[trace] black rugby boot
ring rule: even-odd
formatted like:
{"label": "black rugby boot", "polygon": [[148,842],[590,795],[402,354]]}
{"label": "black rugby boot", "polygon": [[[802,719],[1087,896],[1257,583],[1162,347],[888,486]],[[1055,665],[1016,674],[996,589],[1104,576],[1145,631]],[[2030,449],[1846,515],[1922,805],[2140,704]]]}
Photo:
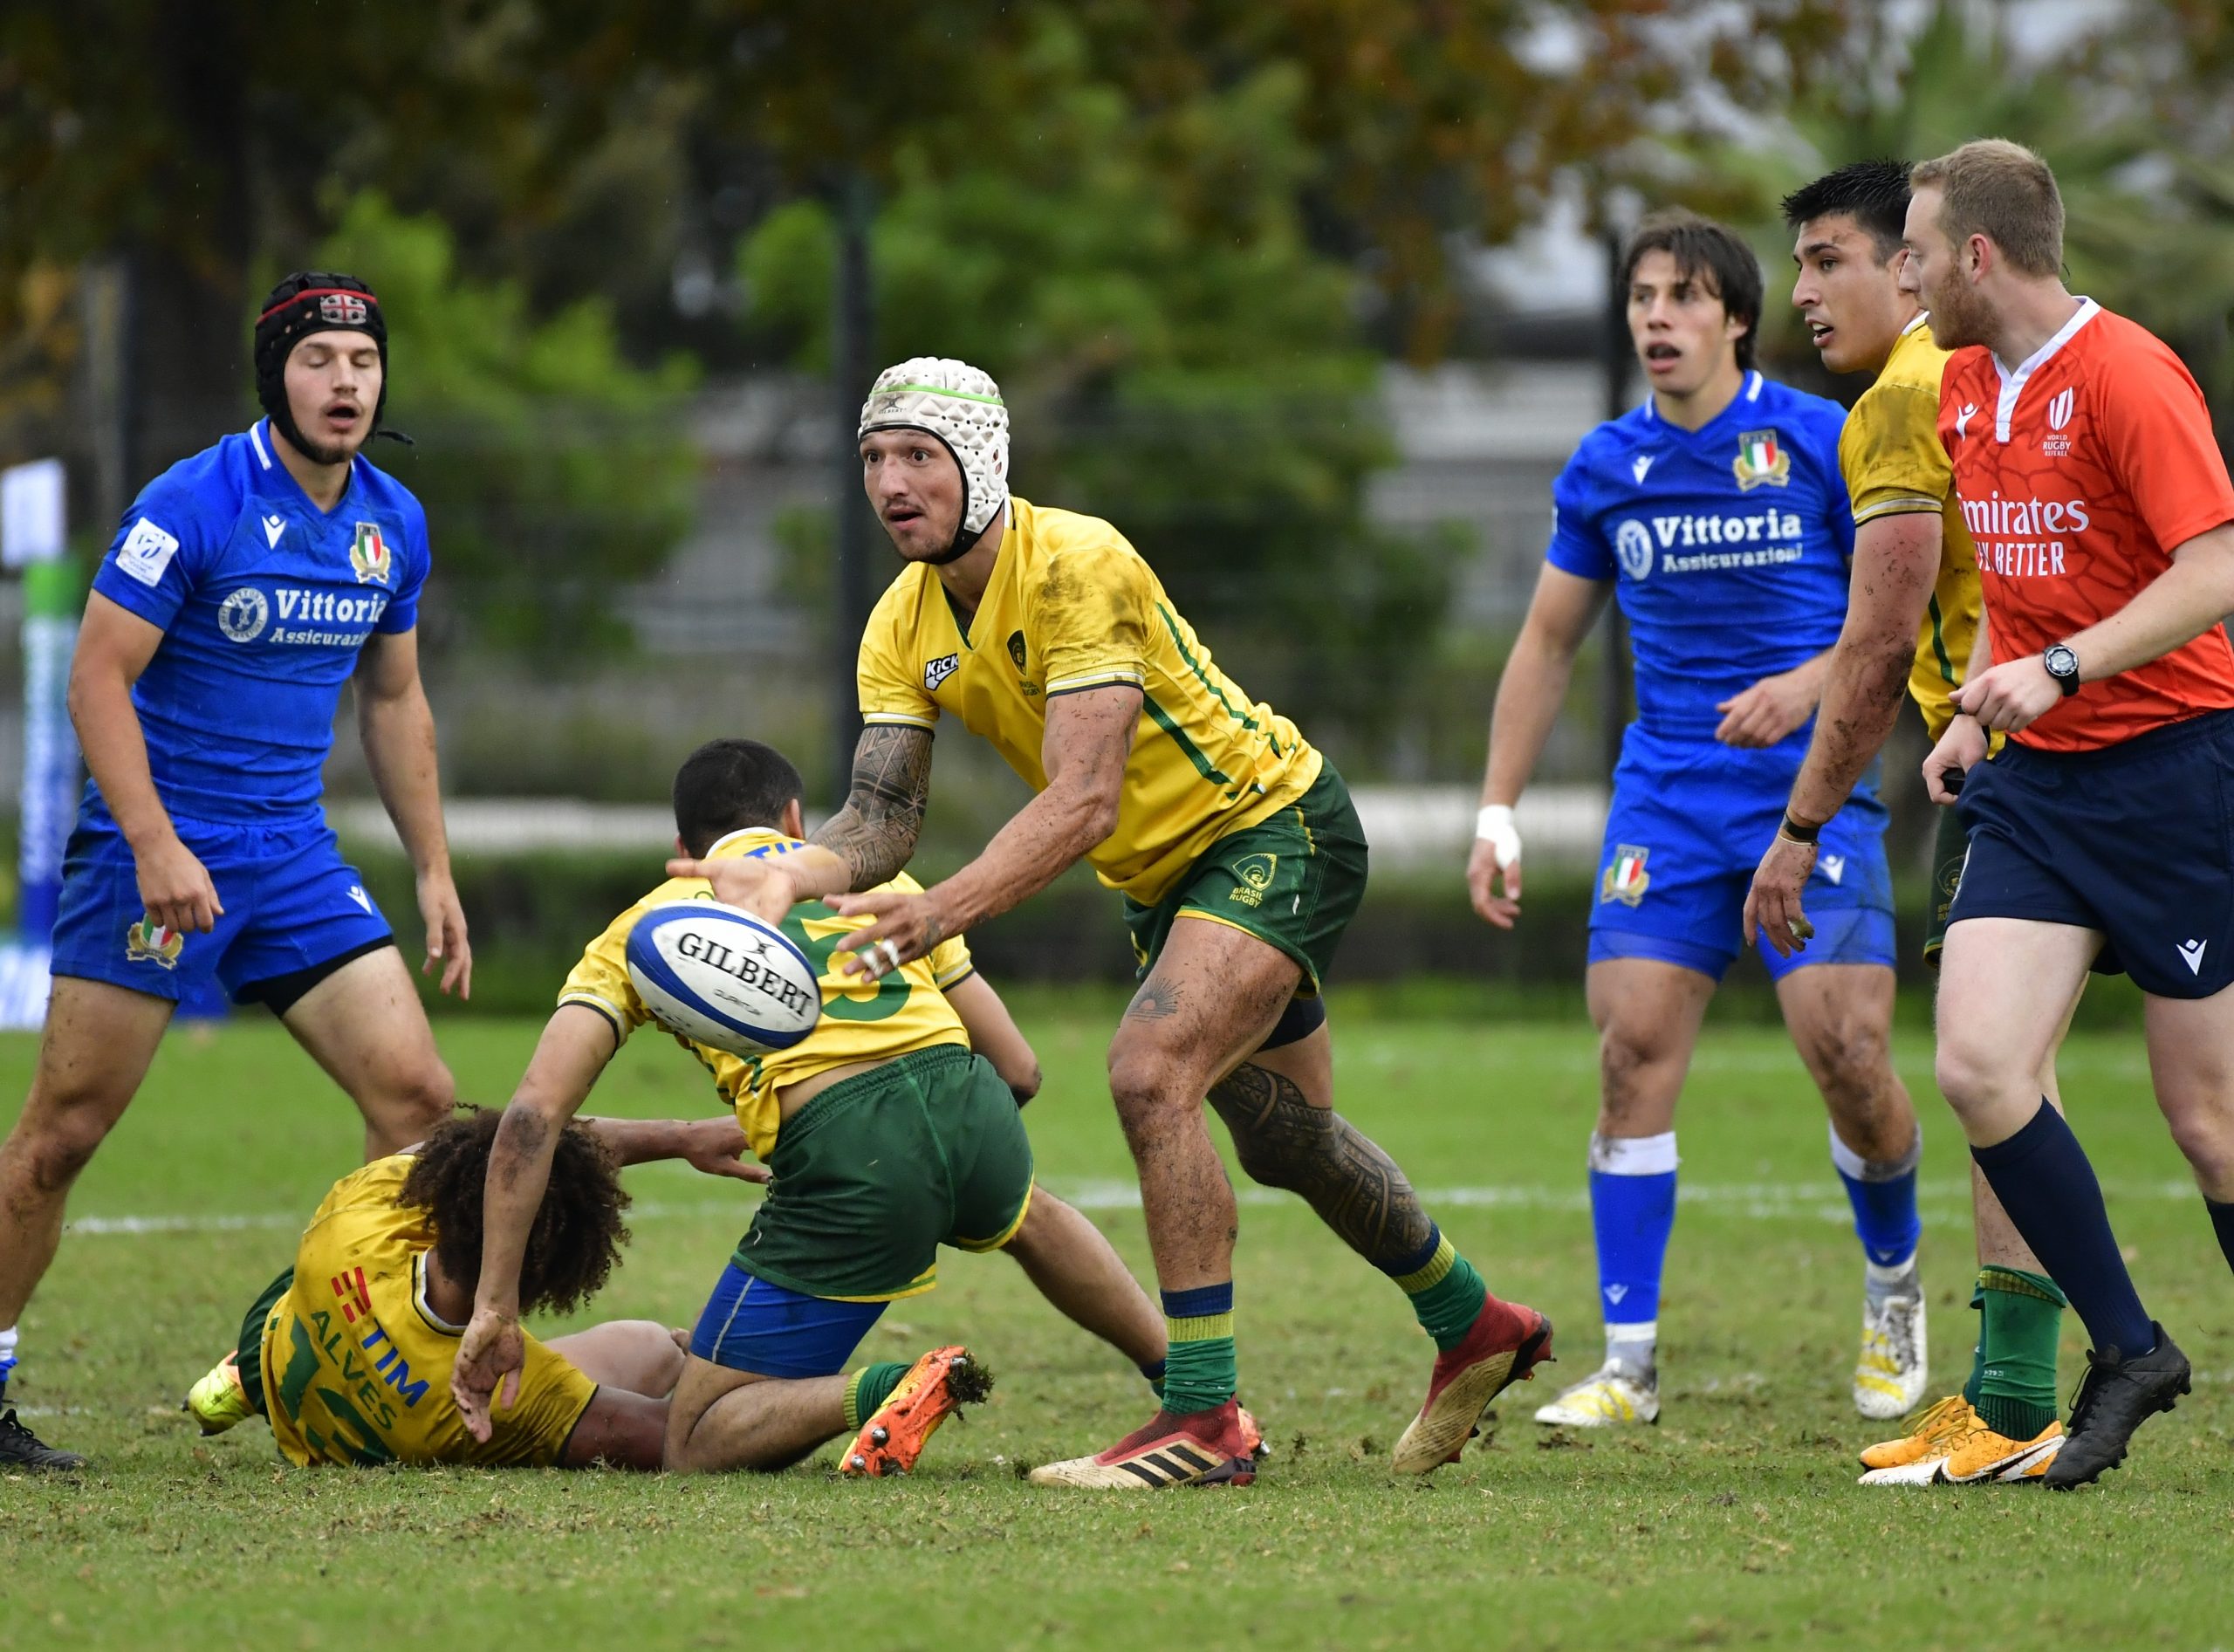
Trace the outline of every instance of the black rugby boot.
{"label": "black rugby boot", "polygon": [[2043,1479],[2049,1488],[2066,1489],[2091,1483],[2124,1460],[2131,1436],[2154,1414],[2173,1410],[2177,1396],[2190,1392],[2190,1362],[2160,1326],[2152,1322],[2157,1340],[2155,1349],[2145,1355],[2122,1358],[2115,1348],[2087,1354],[2088,1367],[2075,1396],[2066,1441]]}
{"label": "black rugby boot", "polygon": [[75,1470],[86,1465],[82,1456],[45,1445],[31,1429],[19,1422],[15,1409],[11,1407],[0,1416],[0,1473],[15,1470],[54,1471]]}

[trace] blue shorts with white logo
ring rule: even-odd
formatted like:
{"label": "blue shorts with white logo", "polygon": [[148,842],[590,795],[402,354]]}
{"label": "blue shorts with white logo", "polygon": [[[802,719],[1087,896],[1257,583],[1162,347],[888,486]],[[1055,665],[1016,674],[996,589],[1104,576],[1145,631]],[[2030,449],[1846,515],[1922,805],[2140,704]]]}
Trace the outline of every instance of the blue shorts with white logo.
{"label": "blue shorts with white logo", "polygon": [[745,1272],[732,1261],[721,1274],[694,1328],[690,1352],[710,1363],[774,1379],[802,1379],[839,1374],[888,1305],[885,1300],[859,1301],[812,1297]]}
{"label": "blue shorts with white logo", "polygon": [[208,869],[224,909],[209,935],[159,930],[147,922],[130,847],[105,809],[84,808],[66,847],[59,910],[52,937],[52,973],[97,980],[176,1002],[213,979],[237,1001],[252,1000],[254,986],[376,948],[393,940],[390,928],[355,869],[340,858],[335,834],[319,816],[262,826],[173,818],[181,840]]}
{"label": "blue shorts with white logo", "polygon": [[[1807,743],[1803,733],[1774,749],[1736,749],[1706,738],[1672,738],[1633,725],[1625,736],[1605,838],[1590,928],[1589,962],[1639,957],[1670,963],[1719,979],[1743,949],[1742,914],[1753,873],[1779,825]],[[1803,951],[1785,958],[1762,936],[1757,948],[1773,980],[1810,965],[1834,963],[1894,964],[1896,956],[1890,880],[1882,842],[1888,813],[1867,783],[1822,831],[1815,869],[1802,900],[1817,933]]]}
{"label": "blue shorts with white logo", "polygon": [[2217,711],[2159,728],[2108,748],[2077,753],[2043,752],[2011,742],[1991,761],[1969,771],[1958,802],[1970,844],[1948,922],[1999,915],[2102,931],[2107,942],[2091,967],[2099,973],[2128,973],[2146,993],[2190,1000],[2213,996],[2234,979],[2234,711]]}

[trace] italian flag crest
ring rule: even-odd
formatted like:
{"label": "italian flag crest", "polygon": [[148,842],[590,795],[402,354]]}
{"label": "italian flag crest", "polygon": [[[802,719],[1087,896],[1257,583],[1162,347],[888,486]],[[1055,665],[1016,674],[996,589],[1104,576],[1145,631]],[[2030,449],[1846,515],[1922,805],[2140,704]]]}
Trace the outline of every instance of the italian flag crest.
{"label": "italian flag crest", "polygon": [[357,580],[360,583],[388,584],[391,566],[391,553],[377,524],[360,521],[355,525],[351,548],[351,560]]}
{"label": "italian flag crest", "polygon": [[1750,432],[1741,435],[1738,454],[1733,464],[1733,472],[1742,492],[1760,485],[1786,486],[1791,467],[1791,456],[1782,447],[1776,430]]}
{"label": "italian flag crest", "polygon": [[158,922],[149,915],[143,913],[142,919],[127,928],[127,954],[128,962],[152,962],[165,969],[175,969],[183,947],[184,934]]}
{"label": "italian flag crest", "polygon": [[1601,878],[1600,904],[1618,900],[1633,907],[1638,905],[1649,886],[1649,878],[1645,867],[1649,851],[1642,847],[1621,845]]}

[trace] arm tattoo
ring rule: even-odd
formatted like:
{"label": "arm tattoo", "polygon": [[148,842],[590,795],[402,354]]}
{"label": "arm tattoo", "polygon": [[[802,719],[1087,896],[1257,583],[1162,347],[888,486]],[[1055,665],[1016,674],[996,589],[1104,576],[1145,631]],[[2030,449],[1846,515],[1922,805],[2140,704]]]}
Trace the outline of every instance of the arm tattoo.
{"label": "arm tattoo", "polygon": [[864,729],[857,748],[846,805],[808,840],[837,853],[852,871],[852,888],[858,892],[887,881],[906,866],[916,844],[927,802],[931,762],[932,737],[929,730],[901,725],[872,725]]}
{"label": "arm tattoo", "polygon": [[1257,1182],[1299,1193],[1333,1230],[1361,1256],[1378,1265],[1416,1254],[1425,1244],[1433,1226],[1406,1176],[1384,1152],[1332,1109],[1312,1106],[1292,1080],[1246,1062],[1210,1090],[1210,1100],[1229,1128],[1243,1168]]}

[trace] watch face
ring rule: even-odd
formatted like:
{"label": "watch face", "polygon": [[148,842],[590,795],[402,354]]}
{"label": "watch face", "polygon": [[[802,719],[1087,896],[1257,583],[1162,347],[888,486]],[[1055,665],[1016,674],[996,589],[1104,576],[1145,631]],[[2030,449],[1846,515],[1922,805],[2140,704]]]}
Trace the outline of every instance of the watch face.
{"label": "watch face", "polygon": [[2079,663],[2074,651],[2066,644],[2056,644],[2045,650],[2043,663],[2052,677],[2068,684],[2077,678]]}

